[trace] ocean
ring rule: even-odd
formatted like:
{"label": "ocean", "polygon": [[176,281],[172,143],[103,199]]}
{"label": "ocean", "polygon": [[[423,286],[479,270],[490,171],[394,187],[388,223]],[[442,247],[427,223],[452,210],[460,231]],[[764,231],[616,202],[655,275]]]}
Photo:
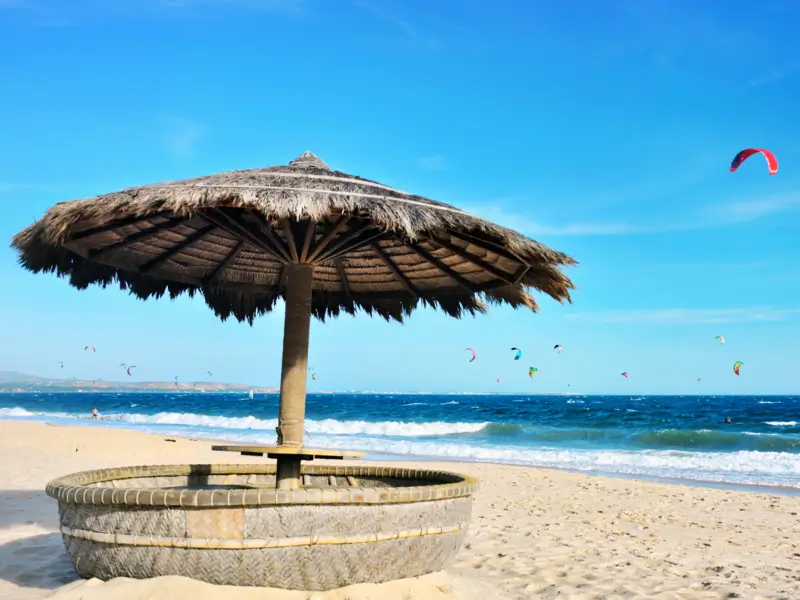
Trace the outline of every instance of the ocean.
{"label": "ocean", "polygon": [[[733,396],[611,396],[545,395],[320,394],[308,396],[306,429],[311,439],[305,440],[310,447],[364,450],[372,457],[434,459],[519,464],[634,477],[679,479],[710,483],[773,486],[800,489],[800,396],[737,397]],[[0,418],[7,420],[33,420],[56,424],[123,428],[168,435],[265,444],[274,443],[279,396],[269,395],[178,393],[0,393]],[[92,421],[89,414],[96,406],[103,420]]]}

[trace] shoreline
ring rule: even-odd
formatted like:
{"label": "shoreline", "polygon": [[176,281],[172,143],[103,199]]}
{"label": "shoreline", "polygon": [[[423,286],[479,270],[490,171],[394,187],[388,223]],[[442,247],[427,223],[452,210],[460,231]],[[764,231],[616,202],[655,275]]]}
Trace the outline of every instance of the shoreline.
{"label": "shoreline", "polygon": [[[380,458],[374,458],[370,460],[395,462],[408,461],[410,456],[421,462],[437,462],[451,464],[484,464],[500,466],[508,466],[589,476],[675,485],[684,485],[692,487],[704,488],[747,493],[772,494],[793,497],[800,497],[800,488],[785,486],[774,486],[759,484],[746,484],[674,477],[664,477],[648,475],[625,474],[611,472],[583,470],[517,463],[446,458],[432,456],[379,454]],[[370,453],[364,458],[369,460]]]}
{"label": "shoreline", "polygon": [[[796,392],[758,394],[718,393],[691,394],[637,393],[605,394],[581,392],[534,392],[525,390],[518,392],[483,392],[479,391],[459,392],[395,391],[351,391],[317,390],[307,392],[307,395],[355,395],[448,396],[486,396],[577,396],[589,398],[597,397],[614,398],[636,397],[653,398],[689,398],[693,397],[712,398],[767,398],[796,396]],[[149,388],[135,389],[131,388],[111,389],[89,389],[78,392],[72,386],[63,388],[45,388],[38,390],[22,390],[16,391],[0,390],[0,395],[63,393],[85,394],[90,393],[110,393],[163,394],[178,391],[183,394],[212,395],[235,395],[243,393],[246,395],[249,390],[266,389],[262,386],[240,388],[229,390],[200,390],[181,388],[176,390],[169,386],[162,388]],[[259,391],[258,394],[268,396],[279,395],[279,388],[269,388],[275,391]],[[187,382],[186,385],[200,382]],[[226,385],[239,385],[237,384],[222,384]]]}
{"label": "shoreline", "polygon": [[[382,462],[435,462],[447,464],[480,464],[569,473],[589,476],[648,482],[746,493],[769,494],[791,497],[800,497],[800,487],[740,483],[639,474],[631,474],[588,470],[584,470],[510,462],[489,461],[461,458],[443,457],[432,455],[396,454],[367,451],[363,461]],[[218,444],[234,444],[245,443],[240,440],[201,436],[193,437],[179,434],[142,431],[133,427],[116,427],[112,425],[103,428],[131,431],[148,435],[167,436],[188,441],[205,441]],[[58,424],[26,417],[16,417],[8,418],[0,417],[0,422],[9,421],[40,423],[55,427],[93,427],[90,423]],[[309,446],[313,447],[313,440]]]}

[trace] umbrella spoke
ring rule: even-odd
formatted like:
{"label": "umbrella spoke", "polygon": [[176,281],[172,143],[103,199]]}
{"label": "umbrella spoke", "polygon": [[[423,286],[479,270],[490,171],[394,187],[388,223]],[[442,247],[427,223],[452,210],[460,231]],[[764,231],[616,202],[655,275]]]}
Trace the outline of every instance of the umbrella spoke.
{"label": "umbrella spoke", "polygon": [[462,248],[450,242],[441,239],[437,236],[430,236],[427,238],[434,243],[448,250],[474,265],[504,281],[510,285],[514,285],[514,276],[503,271],[492,265],[481,258],[474,255]]}
{"label": "umbrella spoke", "polygon": [[513,285],[519,285],[527,274],[528,274],[531,269],[527,266],[523,266],[515,273],[514,278]]}
{"label": "umbrella spoke", "polygon": [[152,226],[129,235],[119,242],[88,251],[88,259],[96,259],[113,251],[125,248],[135,243],[144,241],[149,238],[154,236],[161,232],[174,227],[182,223],[186,222],[187,219],[183,217],[174,217],[166,221]]}
{"label": "umbrella spoke", "polygon": [[453,279],[458,285],[474,294],[480,293],[478,286],[469,281],[442,261],[423,248],[419,244],[412,242],[408,242],[405,244],[422,258],[433,265],[446,275]]}
{"label": "umbrella spoke", "polygon": [[288,247],[289,240],[283,241],[277,236],[273,228],[262,213],[258,211],[247,210],[243,212],[244,219],[237,219],[235,214],[231,215],[234,220],[242,223],[242,225],[247,226],[247,219],[249,216],[253,222],[255,220],[257,229],[252,233],[257,234],[263,234],[281,255],[285,258],[287,262],[292,262],[289,254]]}
{"label": "umbrella spoke", "polygon": [[531,260],[523,258],[517,254],[512,252],[493,242],[478,237],[470,233],[460,231],[456,232],[448,229],[447,232],[451,238],[456,238],[466,243],[471,244],[488,252],[491,252],[510,261],[516,262],[523,265],[513,276],[513,285],[518,285],[527,274],[534,274],[552,279],[553,277],[553,272],[552,268],[547,268],[537,267],[533,265]]}
{"label": "umbrella spoke", "polygon": [[521,263],[526,265],[530,265],[530,261],[524,259],[501,245],[479,237],[471,233],[460,231],[454,231],[448,228],[447,232],[450,236],[472,244],[488,252],[492,252],[508,260]]}
{"label": "umbrella spoke", "polygon": [[213,284],[217,281],[219,276],[241,253],[246,246],[246,242],[240,239],[223,260],[213,269],[211,273],[202,280],[203,287],[209,286]]}
{"label": "umbrella spoke", "polygon": [[292,258],[292,262],[300,263],[296,240],[291,226],[291,222],[288,218],[284,218],[281,222],[288,247]]}
{"label": "umbrella spoke", "polygon": [[137,225],[150,220],[161,217],[165,217],[172,214],[171,211],[162,211],[153,214],[143,215],[139,215],[111,220],[99,226],[86,229],[70,234],[69,241],[77,241],[102,233],[108,233],[120,228],[132,225]]}
{"label": "umbrella spoke", "polygon": [[236,239],[240,240],[244,240],[265,253],[271,258],[280,262],[284,262],[277,251],[268,244],[263,241],[227,218],[223,213],[219,212],[213,213],[205,212],[202,217],[221,228]]}
{"label": "umbrella spoke", "polygon": [[391,237],[393,233],[389,231],[371,229],[368,233],[370,234],[355,242],[351,246],[333,253],[326,254],[326,256],[317,262],[329,261],[360,250],[374,242]]}
{"label": "umbrella spoke", "polygon": [[343,292],[348,299],[350,299],[352,295],[350,287],[348,278],[344,268],[343,262],[341,258],[335,258],[334,261],[337,271],[341,280]]}
{"label": "umbrella spoke", "polygon": [[308,256],[311,245],[315,241],[317,225],[315,221],[311,221],[306,226],[305,235],[300,258],[300,262],[304,263],[308,263]]}
{"label": "umbrella spoke", "polygon": [[[334,255],[340,253],[339,251],[346,247],[348,243],[368,232],[375,231],[376,227],[372,222],[368,222],[360,227],[352,230],[340,237],[328,246],[326,250],[317,255],[315,262],[319,263],[323,262]],[[349,246],[345,252],[350,252]]]}
{"label": "umbrella spoke", "polygon": [[194,244],[200,241],[210,234],[218,229],[215,224],[209,224],[188,236],[182,241],[153,258],[148,261],[138,268],[139,275],[145,275],[165,262]]}
{"label": "umbrella spoke", "polygon": [[376,254],[384,263],[394,276],[413,297],[419,298],[420,294],[419,290],[414,285],[392,260],[380,247],[377,243],[372,243],[371,246]]}
{"label": "umbrella spoke", "polygon": [[333,239],[347,224],[351,219],[350,215],[342,215],[326,232],[316,244],[307,258],[307,262],[311,263],[328,245]]}
{"label": "umbrella spoke", "polygon": [[[276,236],[269,224],[261,213],[254,211],[231,211],[225,208],[221,208],[222,214],[231,222],[274,250],[287,262],[292,262],[285,243]],[[247,216],[251,216],[256,223],[251,225],[247,220]]]}

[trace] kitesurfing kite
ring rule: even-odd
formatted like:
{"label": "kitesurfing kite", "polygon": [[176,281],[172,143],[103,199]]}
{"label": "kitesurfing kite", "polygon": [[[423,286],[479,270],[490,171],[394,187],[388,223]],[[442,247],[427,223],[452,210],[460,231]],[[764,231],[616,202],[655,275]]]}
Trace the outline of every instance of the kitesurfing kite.
{"label": "kitesurfing kite", "polygon": [[629,379],[629,375],[628,372],[622,372],[621,375],[626,378]]}
{"label": "kitesurfing kite", "polygon": [[725,344],[725,340],[724,336],[718,336],[720,335],[714,337],[715,341],[718,340],[720,344]]}
{"label": "kitesurfing kite", "polygon": [[131,370],[135,368],[139,368],[135,365],[133,365],[131,366],[126,368],[126,373],[127,371],[128,376],[132,376]]}
{"label": "kitesurfing kite", "polygon": [[469,348],[465,348],[465,351],[467,351],[471,352],[471,358],[468,362],[472,362],[476,359],[477,355],[474,349],[467,347]]}
{"label": "kitesurfing kite", "polygon": [[735,374],[735,375],[739,376],[740,374],[740,368],[743,364],[743,362],[741,361],[736,361],[733,366],[733,370]]}
{"label": "kitesurfing kite", "polygon": [[513,347],[512,346],[511,351],[516,351],[516,353],[514,357],[514,360],[518,360],[521,358],[522,354],[522,350],[515,347]]}
{"label": "kitesurfing kite", "polygon": [[534,374],[535,374],[538,372],[538,368],[534,367],[530,367],[528,373],[530,378],[532,378]]}
{"label": "kitesurfing kite", "polygon": [[743,162],[751,156],[757,153],[761,153],[765,157],[769,171],[769,175],[775,175],[778,171],[778,161],[772,152],[766,149],[758,148],[748,148],[743,150],[742,150],[736,155],[731,163],[730,172],[735,172]]}
{"label": "kitesurfing kite", "polygon": [[212,377],[213,376],[211,371],[208,371],[206,372],[209,377]]}
{"label": "kitesurfing kite", "polygon": [[122,368],[127,368],[127,365],[125,363],[121,363],[120,366]]}
{"label": "kitesurfing kite", "polygon": [[55,361],[60,364],[60,368],[62,368],[63,370],[64,365],[63,361]]}
{"label": "kitesurfing kite", "polygon": [[556,344],[553,349],[557,351],[559,353],[561,353],[563,349],[563,346],[560,344]]}
{"label": "kitesurfing kite", "polygon": [[175,380],[174,384],[177,388],[179,386],[178,377],[179,376],[175,376]]}
{"label": "kitesurfing kite", "polygon": [[702,378],[697,378],[697,382],[701,382],[702,380]]}
{"label": "kitesurfing kite", "polygon": [[84,351],[89,350],[87,349],[91,348],[93,352],[96,352],[96,348],[91,344],[87,344],[84,349]]}
{"label": "kitesurfing kite", "polygon": [[311,378],[312,376],[312,380],[316,380],[316,374],[314,373],[312,373]]}
{"label": "kitesurfing kite", "polygon": [[498,383],[500,383],[500,378],[497,378],[496,381]]}

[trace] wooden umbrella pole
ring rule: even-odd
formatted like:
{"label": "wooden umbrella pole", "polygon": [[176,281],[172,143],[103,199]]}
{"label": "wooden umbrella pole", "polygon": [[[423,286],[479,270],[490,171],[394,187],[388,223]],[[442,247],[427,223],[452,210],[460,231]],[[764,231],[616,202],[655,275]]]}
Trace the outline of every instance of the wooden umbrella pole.
{"label": "wooden umbrella pole", "polygon": [[[291,447],[302,448],[303,444],[309,340],[311,316],[313,265],[290,263],[284,267],[288,270],[285,291],[285,301],[286,307],[284,329],[279,415],[279,421],[277,429],[278,445]],[[277,487],[283,489],[300,488],[300,454],[294,456],[290,455],[278,459],[277,470]]]}

